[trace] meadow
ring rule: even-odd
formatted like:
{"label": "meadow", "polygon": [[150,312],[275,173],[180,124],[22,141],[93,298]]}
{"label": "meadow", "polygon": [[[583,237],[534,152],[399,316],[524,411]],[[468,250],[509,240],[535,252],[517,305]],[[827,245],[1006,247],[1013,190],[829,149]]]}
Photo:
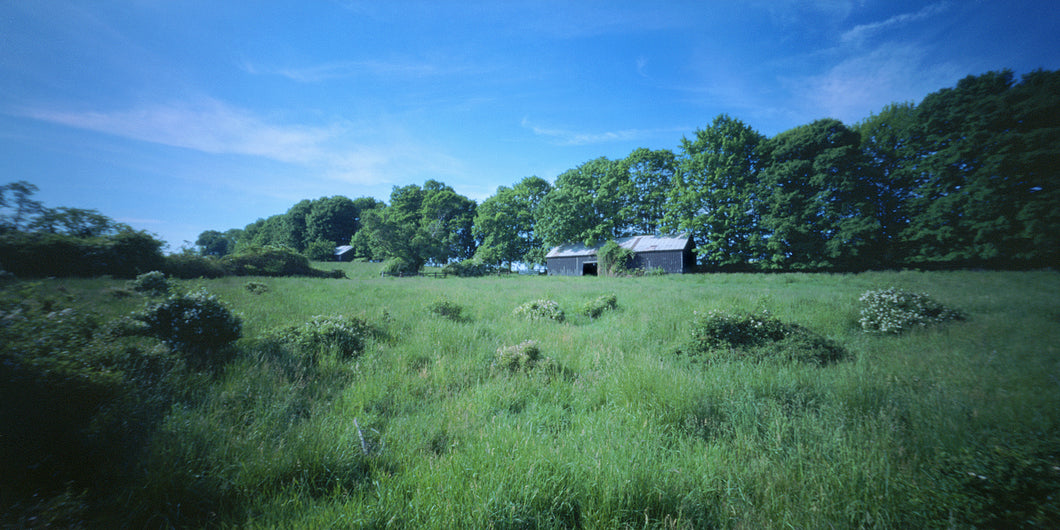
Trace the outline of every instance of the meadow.
{"label": "meadow", "polygon": [[[474,278],[380,278],[377,264],[325,264],[321,268],[343,267],[348,279],[233,277],[173,282],[180,291],[207,289],[244,320],[234,359],[215,373],[186,373],[128,462],[101,494],[73,489],[23,513],[71,512],[55,518],[91,526],[301,528],[876,528],[1056,527],[1060,522],[1060,275],[1055,271],[870,272],[855,274],[712,274],[617,278],[515,276]],[[723,361],[702,363],[684,354],[695,315],[713,311],[763,311],[836,342],[847,354],[831,363]],[[858,324],[861,293],[891,286],[918,292],[964,312],[966,319],[894,334],[866,334]],[[277,329],[300,324],[318,315],[358,316],[374,330],[358,355],[291,350],[268,339]],[[61,292],[73,307],[89,308],[104,321],[143,307],[141,296],[114,296],[124,281],[67,279],[38,282],[40,293]],[[515,371],[497,368],[498,351],[533,340],[551,369]],[[521,304],[542,298],[557,302],[566,320],[527,320],[512,313]],[[613,293],[617,306],[591,318],[580,311],[586,302]]]}

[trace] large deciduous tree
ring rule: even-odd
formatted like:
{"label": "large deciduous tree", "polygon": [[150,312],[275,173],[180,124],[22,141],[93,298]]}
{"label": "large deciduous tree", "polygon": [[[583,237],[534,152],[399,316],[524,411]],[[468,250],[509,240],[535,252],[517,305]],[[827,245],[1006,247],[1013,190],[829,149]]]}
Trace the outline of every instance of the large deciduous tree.
{"label": "large deciduous tree", "polygon": [[859,135],[836,120],[824,119],[786,131],[763,143],[763,155],[767,164],[761,174],[761,225],[766,231],[767,268],[790,270],[857,270],[873,264],[878,257],[874,254],[880,233],[880,225],[874,216],[870,196],[874,192],[873,184],[863,171],[864,159],[859,147]]}
{"label": "large deciduous tree", "polygon": [[702,263],[716,269],[735,269],[744,268],[761,259],[763,240],[758,218],[761,193],[757,180],[760,165],[760,146],[765,138],[747,125],[726,115],[718,115],[709,127],[697,130],[693,139],[683,138],[676,171],[669,192],[664,226],[673,231],[686,231],[693,234]]}
{"label": "large deciduous tree", "polygon": [[480,243],[474,256],[489,264],[512,264],[516,262],[540,263],[544,261],[543,243],[535,230],[535,216],[542,199],[551,191],[551,185],[545,180],[535,176],[525,178],[511,188],[501,186],[494,195],[488,198],[477,207],[473,231]]}
{"label": "large deciduous tree", "polygon": [[1016,86],[1010,70],[966,77],[955,86],[928,95],[919,106],[915,134],[918,143],[918,157],[909,170],[913,172],[914,188],[909,199],[909,210],[915,213],[902,235],[912,264],[932,266],[969,266],[1055,265],[1060,225],[1057,161],[1060,157],[1060,73],[1038,71],[1025,76],[1022,83]]}

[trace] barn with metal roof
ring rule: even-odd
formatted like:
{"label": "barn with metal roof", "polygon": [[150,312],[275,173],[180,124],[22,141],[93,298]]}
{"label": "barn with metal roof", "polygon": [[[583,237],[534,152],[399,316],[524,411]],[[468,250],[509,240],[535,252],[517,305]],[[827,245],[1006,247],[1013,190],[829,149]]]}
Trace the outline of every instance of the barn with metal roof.
{"label": "barn with metal roof", "polygon": [[[688,273],[694,270],[695,261],[693,239],[687,234],[662,236],[645,235],[617,238],[615,241],[619,246],[633,251],[634,256],[628,268],[647,270],[660,269],[667,273]],[[546,256],[548,275],[582,276],[598,274],[598,262],[596,253],[605,243],[589,246],[579,243],[571,243],[554,247]]]}

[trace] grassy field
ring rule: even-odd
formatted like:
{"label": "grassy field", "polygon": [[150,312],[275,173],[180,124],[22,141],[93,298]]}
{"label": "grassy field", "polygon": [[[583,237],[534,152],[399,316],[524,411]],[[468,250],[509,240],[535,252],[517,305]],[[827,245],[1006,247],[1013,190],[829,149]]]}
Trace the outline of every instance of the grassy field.
{"label": "grassy field", "polygon": [[[623,278],[501,277],[477,278],[379,278],[376,264],[317,264],[325,268],[343,267],[350,279],[232,278],[179,282],[180,290],[204,288],[226,302],[245,322],[238,355],[220,374],[192,376],[150,433],[133,465],[122,474],[122,493],[107,494],[85,517],[144,526],[479,528],[839,528],[1057,527],[1060,513],[1060,274],[1053,272],[875,272],[850,275],[802,274],[731,274]],[[722,362],[697,364],[676,353],[686,345],[695,311],[764,311],[839,343],[849,355],[832,364]],[[966,320],[895,335],[864,334],[858,324],[861,293],[890,286],[921,292],[968,315]],[[323,354],[312,364],[264,339],[276,329],[303,323],[316,315],[361,316],[379,331],[361,355],[347,359]],[[44,291],[59,289],[77,306],[89,306],[106,319],[141,308],[142,298],[112,296],[123,283],[109,280],[51,280],[37,286]],[[499,349],[534,340],[555,369],[512,373],[493,366]],[[537,299],[554,299],[566,313],[565,321],[525,320],[512,314],[516,306]],[[618,307],[593,320],[579,312],[587,300],[614,293]],[[441,301],[462,308],[459,320],[436,315],[428,307]],[[250,281],[264,283],[264,293],[247,290]],[[86,504],[96,497],[68,493]]]}

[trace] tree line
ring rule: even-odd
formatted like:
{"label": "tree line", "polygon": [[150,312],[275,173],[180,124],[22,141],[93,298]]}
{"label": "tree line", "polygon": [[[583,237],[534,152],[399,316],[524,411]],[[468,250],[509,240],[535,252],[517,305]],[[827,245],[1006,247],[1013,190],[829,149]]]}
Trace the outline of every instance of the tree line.
{"label": "tree line", "polygon": [[375,260],[399,258],[413,266],[471,259],[489,264],[542,263],[549,247],[569,242],[599,243],[628,235],[684,232],[694,236],[700,265],[708,270],[779,270],[842,271],[903,267],[938,268],[961,267],[1020,268],[1056,265],[1060,246],[1060,192],[1056,170],[1060,161],[1060,72],[1037,70],[1016,80],[1011,70],[964,77],[956,86],[932,93],[919,103],[895,103],[852,126],[826,118],[767,137],[738,119],[723,114],[679,143],[677,151],[637,149],[622,159],[595,158],[558,175],[553,184],[534,175],[502,188],[479,205],[438,181],[394,188],[388,204],[369,198],[328,197],[299,203],[286,213],[257,221],[240,230],[204,233],[198,242],[204,253],[219,254],[242,245],[282,245],[312,254],[312,259],[326,259],[337,245],[351,244],[357,257]]}

